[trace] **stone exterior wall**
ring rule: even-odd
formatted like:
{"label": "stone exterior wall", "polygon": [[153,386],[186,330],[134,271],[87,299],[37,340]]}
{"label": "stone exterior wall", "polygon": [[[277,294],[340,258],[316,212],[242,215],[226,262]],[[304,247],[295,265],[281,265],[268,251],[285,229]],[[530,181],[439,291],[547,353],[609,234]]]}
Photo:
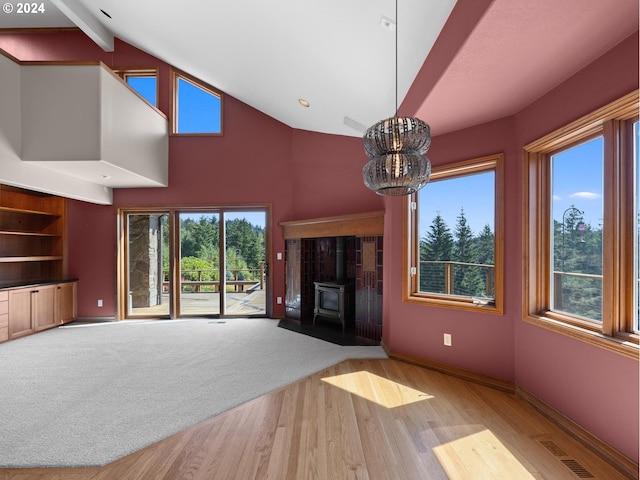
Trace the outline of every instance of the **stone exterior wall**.
{"label": "stone exterior wall", "polygon": [[129,215],[129,280],[130,300],[132,308],[155,306],[161,303],[162,286],[161,269],[162,256],[161,245],[162,244],[160,215]]}

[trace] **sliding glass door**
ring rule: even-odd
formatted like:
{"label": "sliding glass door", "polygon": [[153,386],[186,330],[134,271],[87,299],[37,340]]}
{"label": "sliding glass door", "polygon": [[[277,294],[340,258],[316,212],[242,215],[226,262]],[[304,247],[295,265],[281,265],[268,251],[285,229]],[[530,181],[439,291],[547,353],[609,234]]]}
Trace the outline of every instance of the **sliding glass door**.
{"label": "sliding glass door", "polygon": [[120,264],[119,275],[119,318],[158,318],[240,316],[266,316],[268,311],[267,226],[268,210],[263,207],[254,209],[232,208],[173,209],[166,211],[145,212],[124,210],[120,212],[122,240],[119,251]]}
{"label": "sliding glass door", "polygon": [[220,213],[210,212],[178,212],[178,218],[180,245],[180,256],[179,269],[180,273],[179,306],[179,316],[217,315],[221,314],[220,303],[220,276],[221,271],[220,252]]}
{"label": "sliding glass door", "polygon": [[266,292],[265,231],[265,211],[228,211],[223,214],[224,220],[224,231],[225,283],[223,305],[227,315],[243,316],[252,315],[266,315]]}

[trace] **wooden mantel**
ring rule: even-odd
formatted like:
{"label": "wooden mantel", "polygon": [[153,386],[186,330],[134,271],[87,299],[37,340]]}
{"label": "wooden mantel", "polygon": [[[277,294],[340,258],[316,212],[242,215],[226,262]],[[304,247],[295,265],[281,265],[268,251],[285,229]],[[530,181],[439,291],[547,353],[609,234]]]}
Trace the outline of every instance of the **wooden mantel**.
{"label": "wooden mantel", "polygon": [[341,236],[348,236],[383,235],[384,229],[384,211],[376,211],[362,213],[328,217],[280,222],[280,224],[283,228],[283,235],[284,239],[310,238],[315,238]]}

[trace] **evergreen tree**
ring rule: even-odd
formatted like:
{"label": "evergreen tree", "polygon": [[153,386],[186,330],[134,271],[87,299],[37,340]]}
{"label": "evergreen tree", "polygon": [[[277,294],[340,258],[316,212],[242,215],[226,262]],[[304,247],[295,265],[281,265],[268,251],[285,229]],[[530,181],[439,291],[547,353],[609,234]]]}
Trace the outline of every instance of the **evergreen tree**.
{"label": "evergreen tree", "polygon": [[572,205],[565,212],[564,224],[554,219],[553,232],[554,272],[554,282],[560,282],[560,289],[556,288],[554,298],[554,309],[573,314],[598,321],[602,321],[602,267],[603,255],[602,228],[595,229],[589,224],[584,222],[583,214]]}
{"label": "evergreen tree", "polygon": [[212,216],[208,217],[203,215],[197,222],[190,218],[181,219],[180,233],[181,241],[181,257],[190,257],[205,258],[212,261],[212,252],[219,248],[219,235],[218,220],[216,216]]}
{"label": "evergreen tree", "polygon": [[460,213],[457,218],[457,221],[454,233],[455,233],[455,239],[453,260],[460,262],[472,263],[476,258],[476,252],[473,243],[473,234],[471,229],[468,224],[463,208],[461,208]]}
{"label": "evergreen tree", "polygon": [[219,245],[219,237],[218,218],[214,215],[208,217],[203,215],[200,218],[194,231],[194,238],[200,248],[209,246],[217,249]]}
{"label": "evergreen tree", "polygon": [[[482,265],[493,266],[495,265],[495,236],[488,224],[486,224],[478,236],[474,240],[475,247],[477,254],[475,263]],[[495,269],[488,267],[482,267],[482,274],[485,281],[485,290],[484,294],[493,298],[495,295]]]}
{"label": "evergreen tree", "polygon": [[198,245],[194,237],[193,233],[195,226],[195,222],[191,219],[185,219],[181,220],[180,233],[180,253],[181,257],[196,257]]}
{"label": "evergreen tree", "polygon": [[465,264],[476,264],[478,255],[476,249],[472,231],[468,224],[463,208],[461,208],[457,221],[455,229],[455,240],[453,252],[453,260],[461,264],[454,265],[454,294],[476,296],[485,294],[485,288],[483,279],[479,267],[467,265]]}
{"label": "evergreen tree", "polygon": [[494,265],[495,259],[495,238],[490,226],[486,224],[480,233],[475,239],[475,248],[477,253],[476,262],[477,263],[485,265]]}
{"label": "evergreen tree", "polygon": [[258,269],[260,262],[264,261],[264,232],[262,228],[254,226],[245,219],[234,219],[226,222],[226,241],[227,251],[232,248],[235,249],[235,254],[243,259],[247,267],[251,269]]}
{"label": "evergreen tree", "polygon": [[[453,238],[450,231],[439,212],[433,220],[429,230],[420,242],[420,268],[419,277],[420,291],[436,293],[445,293],[445,278],[444,263],[439,263],[452,260],[453,248]],[[435,263],[423,263],[425,262],[437,262]]]}

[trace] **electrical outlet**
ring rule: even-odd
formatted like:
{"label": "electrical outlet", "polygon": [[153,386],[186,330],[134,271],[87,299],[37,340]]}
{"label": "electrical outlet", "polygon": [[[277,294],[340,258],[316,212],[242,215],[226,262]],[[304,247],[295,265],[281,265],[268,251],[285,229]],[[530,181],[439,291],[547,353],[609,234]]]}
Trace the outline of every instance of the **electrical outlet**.
{"label": "electrical outlet", "polygon": [[277,304],[282,304],[282,297],[278,296],[276,300],[277,302]]}
{"label": "electrical outlet", "polygon": [[282,252],[277,252],[277,260],[282,260],[283,256],[282,257]]}
{"label": "electrical outlet", "polygon": [[444,345],[447,346],[452,346],[452,335],[448,333],[444,333]]}
{"label": "electrical outlet", "polygon": [[98,299],[97,304],[98,307],[103,307],[103,301],[102,299]]}

